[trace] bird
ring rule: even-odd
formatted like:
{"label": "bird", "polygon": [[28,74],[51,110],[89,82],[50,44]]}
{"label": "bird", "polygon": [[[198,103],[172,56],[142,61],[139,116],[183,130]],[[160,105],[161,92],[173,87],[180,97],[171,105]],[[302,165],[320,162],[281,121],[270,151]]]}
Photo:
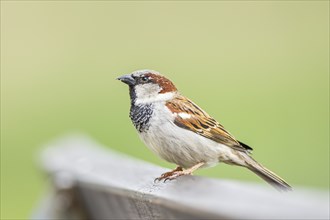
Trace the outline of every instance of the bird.
{"label": "bird", "polygon": [[117,79],[128,85],[130,98],[130,111],[129,116],[140,138],[149,149],[165,161],[175,164],[176,168],[171,171],[164,173],[153,181],[163,181],[172,180],[185,175],[191,175],[196,170],[200,168],[212,167],[220,163],[228,164],[246,168],[253,172],[275,188],[280,191],[289,191],[293,188],[284,180],[276,174],[265,167],[252,158],[251,153],[253,149],[249,146],[239,141],[212,117],[191,100],[181,94],[176,87],[173,82],[157,71],[145,69],[146,70],[138,70],[126,75],[121,76]]}

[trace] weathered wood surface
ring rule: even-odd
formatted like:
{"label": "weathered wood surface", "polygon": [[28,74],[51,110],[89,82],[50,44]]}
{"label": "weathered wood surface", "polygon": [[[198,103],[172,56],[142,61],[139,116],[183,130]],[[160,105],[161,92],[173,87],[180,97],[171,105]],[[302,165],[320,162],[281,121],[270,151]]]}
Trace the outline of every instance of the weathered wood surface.
{"label": "weathered wood surface", "polygon": [[166,169],[116,153],[102,146],[83,136],[72,136],[55,142],[46,147],[42,155],[42,167],[53,182],[51,192],[34,214],[33,219],[153,219],[286,219],[329,219],[329,192],[309,189],[294,186],[295,191],[287,193],[279,193],[268,186],[242,182],[207,178],[195,176],[185,176],[173,181],[154,183],[153,179],[161,174]]}

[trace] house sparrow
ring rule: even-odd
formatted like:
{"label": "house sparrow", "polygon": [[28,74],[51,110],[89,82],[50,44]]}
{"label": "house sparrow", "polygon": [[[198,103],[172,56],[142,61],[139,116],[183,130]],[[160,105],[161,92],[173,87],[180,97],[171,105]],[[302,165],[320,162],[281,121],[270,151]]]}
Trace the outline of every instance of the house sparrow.
{"label": "house sparrow", "polygon": [[163,174],[154,180],[171,180],[183,175],[189,175],[199,168],[210,167],[222,162],[227,164],[245,167],[252,171],[260,177],[279,190],[290,190],[291,188],[284,180],[253,159],[250,155],[252,148],[245,144],[239,141],[225,129],[225,128],[189,99],[180,94],[174,84],[169,80],[156,71],[150,70],[139,70],[122,76],[117,79],[129,86],[129,91],[131,102],[130,117],[140,137],[147,146],[157,155],[168,162],[176,164],[177,168],[169,172]]}

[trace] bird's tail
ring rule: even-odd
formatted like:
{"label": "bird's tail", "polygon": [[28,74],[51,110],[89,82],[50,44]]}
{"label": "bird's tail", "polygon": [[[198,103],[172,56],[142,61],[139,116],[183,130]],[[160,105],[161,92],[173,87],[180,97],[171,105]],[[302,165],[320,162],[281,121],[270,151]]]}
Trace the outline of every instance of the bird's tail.
{"label": "bird's tail", "polygon": [[245,162],[247,166],[246,167],[250,170],[256,174],[264,180],[275,188],[280,191],[290,191],[293,189],[292,188],[287,182],[280,177],[259,163],[253,159],[253,158],[246,154],[244,154],[244,156]]}

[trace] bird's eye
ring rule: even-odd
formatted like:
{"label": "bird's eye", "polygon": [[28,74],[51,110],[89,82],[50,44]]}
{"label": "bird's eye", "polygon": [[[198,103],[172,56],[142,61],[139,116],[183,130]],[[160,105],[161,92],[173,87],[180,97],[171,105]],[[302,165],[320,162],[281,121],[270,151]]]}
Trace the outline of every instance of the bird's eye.
{"label": "bird's eye", "polygon": [[146,76],[144,76],[140,79],[144,82],[147,82],[148,81],[148,77]]}

